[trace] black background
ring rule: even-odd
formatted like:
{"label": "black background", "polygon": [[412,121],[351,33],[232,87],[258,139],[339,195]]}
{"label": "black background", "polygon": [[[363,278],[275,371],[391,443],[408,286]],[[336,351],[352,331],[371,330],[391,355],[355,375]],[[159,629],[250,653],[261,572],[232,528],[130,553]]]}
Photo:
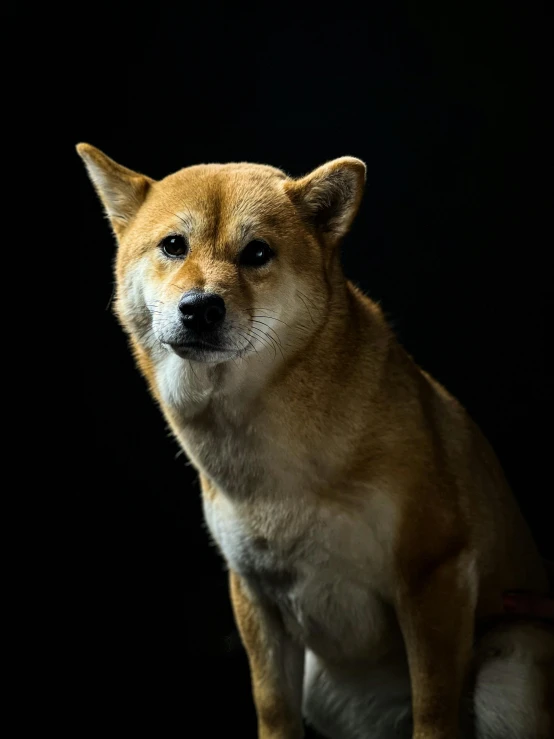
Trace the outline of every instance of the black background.
{"label": "black background", "polygon": [[[72,98],[75,126],[68,147],[80,140],[92,143],[123,164],[158,179],[183,166],[207,161],[251,161],[272,164],[298,176],[331,158],[347,154],[362,158],[368,165],[368,186],[358,219],[343,248],[346,273],[383,306],[404,346],[465,405],[493,444],[544,554],[551,557],[551,375],[545,359],[552,340],[547,314],[549,253],[552,249],[551,206],[552,159],[550,101],[549,24],[541,5],[482,2],[382,2],[363,10],[342,2],[324,7],[220,3],[182,4],[168,11],[153,3],[146,15],[92,4],[79,22],[79,56],[69,60],[80,77]],[[202,719],[202,725],[185,735],[255,734],[246,663],[233,628],[223,565],[204,528],[195,474],[177,448],[132,361],[125,338],[107,307],[111,294],[114,241],[77,154],[70,186],[78,190],[81,249],[82,393],[88,416],[81,419],[84,516],[94,532],[86,578],[92,627],[83,634],[95,674],[93,719],[111,712],[111,727],[154,731],[159,736]]]}

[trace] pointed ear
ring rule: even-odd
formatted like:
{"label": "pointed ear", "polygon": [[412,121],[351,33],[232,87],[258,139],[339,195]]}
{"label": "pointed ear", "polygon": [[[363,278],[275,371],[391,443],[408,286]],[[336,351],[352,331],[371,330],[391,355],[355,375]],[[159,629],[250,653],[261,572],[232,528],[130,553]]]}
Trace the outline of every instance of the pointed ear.
{"label": "pointed ear", "polygon": [[366,166],[361,160],[351,157],[342,157],[324,164],[303,178],[287,182],[285,186],[291,199],[306,219],[308,219],[320,234],[326,243],[336,245],[349,229],[358,209],[362,197],[366,173]]}
{"label": "pointed ear", "polygon": [[86,143],[79,143],[76,148],[78,153],[84,161],[87,171],[105,209],[116,236],[120,236],[133,219],[145,199],[153,180],[118,164],[98,149]]}

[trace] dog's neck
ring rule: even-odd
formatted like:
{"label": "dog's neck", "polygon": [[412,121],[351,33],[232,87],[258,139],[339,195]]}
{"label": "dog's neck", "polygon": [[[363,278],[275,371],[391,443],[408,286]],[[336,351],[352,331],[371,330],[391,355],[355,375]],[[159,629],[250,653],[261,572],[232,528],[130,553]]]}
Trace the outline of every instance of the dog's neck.
{"label": "dog's neck", "polygon": [[[390,340],[390,334],[378,307],[360,296],[354,288],[343,281],[341,291],[332,295],[321,321],[309,335],[303,334],[303,344],[294,352],[261,357],[254,354],[239,361],[216,364],[190,363],[170,354],[156,365],[146,354],[136,357],[176,437],[195,466],[207,477],[215,481],[233,498],[248,498],[256,494],[282,495],[302,478],[310,490],[325,480],[333,479],[344,460],[352,434],[372,417],[372,393],[378,391]],[[322,448],[331,445],[340,451],[334,455],[326,455]],[[260,490],[261,478],[274,480],[268,489]],[[352,394],[352,384],[368,389],[357,396]],[[318,459],[316,466],[305,461]],[[295,410],[303,407],[302,415]]]}

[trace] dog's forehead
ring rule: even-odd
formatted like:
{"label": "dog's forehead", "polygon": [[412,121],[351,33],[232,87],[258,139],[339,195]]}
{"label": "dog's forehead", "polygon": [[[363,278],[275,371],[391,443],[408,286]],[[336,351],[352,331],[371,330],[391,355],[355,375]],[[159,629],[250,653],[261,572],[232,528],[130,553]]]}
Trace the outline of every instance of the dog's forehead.
{"label": "dog's forehead", "polygon": [[154,183],[131,232],[130,243],[138,244],[151,243],[162,238],[171,231],[183,232],[197,248],[207,245],[211,248],[234,249],[249,238],[267,238],[271,231],[294,218],[294,208],[283,185],[287,178],[283,172],[270,166],[238,163],[198,165],[180,170]]}
{"label": "dog's forehead", "polygon": [[246,217],[263,215],[267,211],[272,211],[286,200],[282,186],[286,175],[278,169],[263,165],[239,163],[235,164],[220,164],[198,165],[183,169],[167,177],[156,184],[157,194],[176,208],[188,211],[191,218],[211,221],[215,219],[229,221]]}

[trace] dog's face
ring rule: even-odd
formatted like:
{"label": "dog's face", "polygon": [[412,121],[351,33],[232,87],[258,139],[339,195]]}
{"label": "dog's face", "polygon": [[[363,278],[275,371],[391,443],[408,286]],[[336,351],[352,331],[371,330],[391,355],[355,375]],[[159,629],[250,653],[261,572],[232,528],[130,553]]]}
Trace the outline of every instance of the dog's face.
{"label": "dog's face", "polygon": [[273,167],[252,164],[200,165],[183,169],[158,182],[121,167],[93,147],[82,144],[78,149],[107,212],[119,244],[116,265],[117,287],[116,311],[125,329],[156,363],[170,356],[197,362],[217,364],[246,357],[268,355],[277,359],[317,328],[329,299],[328,269],[335,246],[350,226],[362,195],[366,166],[358,159],[344,158],[328,163],[302,179],[293,180]]}

